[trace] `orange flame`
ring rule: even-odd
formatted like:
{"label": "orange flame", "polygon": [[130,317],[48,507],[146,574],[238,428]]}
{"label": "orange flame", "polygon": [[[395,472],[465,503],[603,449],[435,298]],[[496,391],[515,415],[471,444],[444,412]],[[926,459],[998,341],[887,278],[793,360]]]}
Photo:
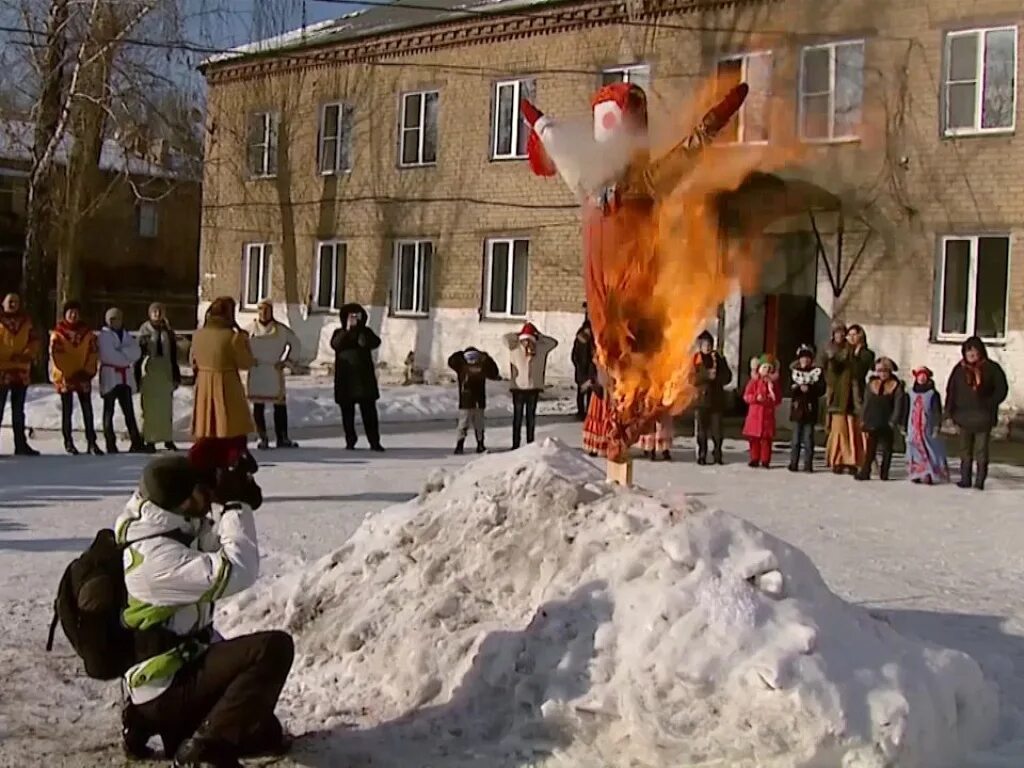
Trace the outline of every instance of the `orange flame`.
{"label": "orange flame", "polygon": [[[799,148],[774,142],[765,146],[709,147],[695,157],[692,169],[673,190],[663,190],[653,206],[626,202],[610,215],[592,209],[585,220],[588,256],[587,289],[590,312],[598,348],[598,362],[610,377],[613,402],[609,458],[618,459],[661,414],[680,414],[696,398],[693,377],[695,339],[737,285],[746,293],[755,290],[761,267],[757,240],[765,221],[752,210],[735,222],[728,237],[723,237],[721,212],[723,196],[738,189],[753,172],[771,172],[793,163],[799,157]],[[693,100],[691,112],[699,115],[725,87],[710,81]]]}

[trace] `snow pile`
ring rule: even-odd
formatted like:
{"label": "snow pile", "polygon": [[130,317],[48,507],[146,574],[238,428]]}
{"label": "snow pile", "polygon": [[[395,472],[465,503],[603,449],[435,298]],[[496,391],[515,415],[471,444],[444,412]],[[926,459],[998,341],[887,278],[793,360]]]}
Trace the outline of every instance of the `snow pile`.
{"label": "snow pile", "polygon": [[[383,386],[378,406],[381,423],[404,423],[453,420],[458,416],[458,389],[453,385]],[[306,378],[289,379],[288,400],[290,425],[294,428],[332,426],[341,426],[340,411],[334,400],[333,384],[329,381]],[[37,386],[30,389],[26,405],[26,424],[33,429],[59,431],[61,427],[61,407],[59,397],[50,386]],[[492,418],[507,417],[513,409],[507,382],[494,382],[489,385],[487,415]],[[175,393],[174,416],[175,431],[190,432],[194,390],[190,387],[180,387]],[[566,390],[551,390],[539,406],[538,412],[545,415],[575,412],[575,394]],[[102,401],[95,391],[92,399],[97,430],[102,427]],[[76,400],[73,426],[77,433],[82,431],[79,407]],[[115,429],[124,432],[124,422],[118,408],[115,413]],[[136,416],[141,420],[141,400],[137,394],[135,400]]]}
{"label": "snow pile", "polygon": [[222,626],[228,635],[281,626],[296,634],[299,654],[282,703],[292,728],[326,733],[306,749],[325,750],[335,764],[486,766],[804,766],[932,768],[963,765],[964,755],[991,742],[998,721],[998,691],[968,655],[904,639],[886,624],[831,594],[807,556],[740,519],[692,504],[672,510],[645,493],[607,487],[590,464],[556,441],[486,457],[453,476],[436,473],[418,499],[369,517],[344,549],[227,605]]}

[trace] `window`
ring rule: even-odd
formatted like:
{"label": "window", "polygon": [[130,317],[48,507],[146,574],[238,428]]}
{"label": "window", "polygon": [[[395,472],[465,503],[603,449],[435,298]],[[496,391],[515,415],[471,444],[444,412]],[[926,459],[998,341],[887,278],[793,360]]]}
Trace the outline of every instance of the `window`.
{"label": "window", "polygon": [[319,135],[319,170],[322,175],[331,175],[351,170],[352,110],[351,106],[339,103],[324,105],[321,112]]}
{"label": "window", "polygon": [[277,151],[278,117],[275,113],[267,112],[260,112],[249,115],[248,166],[251,177],[264,178],[276,176],[277,171]]}
{"label": "window", "polygon": [[147,238],[155,238],[158,233],[158,207],[154,202],[148,201],[141,201],[138,206],[138,232],[140,237]]}
{"label": "window", "polygon": [[864,41],[853,41],[828,44],[804,48],[802,52],[800,87],[800,134],[802,139],[810,141],[835,141],[857,139],[862,116],[864,77]]}
{"label": "window", "polygon": [[402,98],[400,141],[400,165],[407,166],[428,165],[436,162],[438,125],[437,127],[439,93],[435,91],[404,94]]}
{"label": "window", "polygon": [[335,241],[319,242],[317,246],[315,277],[316,281],[314,292],[314,307],[324,310],[339,309],[343,302],[347,245],[343,242]]}
{"label": "window", "polygon": [[1010,247],[1008,236],[943,237],[942,245],[938,321],[938,339],[943,340],[961,340],[972,335],[995,340],[1005,338],[1006,330]]}
{"label": "window", "polygon": [[742,82],[747,83],[750,89],[748,96],[736,119],[731,121],[722,129],[721,140],[742,143],[768,142],[769,137],[770,113],[770,101],[773,67],[772,53],[768,52],[757,52],[731,57],[721,60],[718,65],[718,77],[720,86],[723,93]]}
{"label": "window", "polygon": [[272,245],[268,243],[254,243],[245,246],[244,270],[244,291],[242,303],[243,307],[253,307],[264,299],[269,298],[271,286],[271,271]]}
{"label": "window", "polygon": [[998,28],[960,31],[947,34],[945,47],[944,120],[944,131],[946,135],[1007,131],[1015,129],[1015,85],[1017,34],[1017,27]]}
{"label": "window", "polygon": [[496,84],[494,117],[493,122],[492,159],[510,159],[526,157],[526,146],[530,128],[525,122],[521,114],[521,99],[533,99],[535,90],[534,81],[530,80],[501,81]]}
{"label": "window", "polygon": [[487,290],[485,314],[490,317],[521,317],[527,315],[527,294],[529,241],[525,239],[493,239],[487,241],[486,272],[485,286]]}
{"label": "window", "polygon": [[0,174],[0,214],[7,214],[20,216],[25,214],[26,202],[26,188],[24,178],[16,175]]}
{"label": "window", "polygon": [[650,81],[650,65],[642,64],[633,65],[606,69],[601,73],[601,84],[602,86],[620,82],[636,84],[644,90],[648,89]]}
{"label": "window", "polygon": [[430,278],[433,244],[429,241],[401,241],[396,243],[392,301],[392,311],[397,314],[426,315],[429,309]]}

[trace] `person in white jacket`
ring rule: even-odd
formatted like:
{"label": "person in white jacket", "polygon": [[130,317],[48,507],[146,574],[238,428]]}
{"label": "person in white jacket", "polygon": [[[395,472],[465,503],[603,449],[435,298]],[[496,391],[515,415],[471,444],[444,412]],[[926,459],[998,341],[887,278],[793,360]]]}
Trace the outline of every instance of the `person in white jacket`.
{"label": "person in white jacket", "polygon": [[509,333],[503,337],[510,354],[511,377],[510,386],[513,402],[513,450],[520,448],[523,423],[525,419],[527,445],[534,442],[537,407],[541,393],[545,387],[547,357],[559,345],[556,340],[543,334],[531,323],[527,322],[519,333]]}
{"label": "person in white jacket", "polygon": [[[128,599],[122,622],[135,632],[135,663],[123,676],[129,702],[122,715],[125,750],[136,758],[150,756],[146,743],[152,735],[160,735],[167,755],[175,757],[175,765],[237,766],[239,758],[286,751],[289,741],[273,712],[293,661],[294,645],[288,633],[278,631],[262,632],[225,640],[212,628],[216,601],[251,587],[258,577],[260,556],[253,510],[261,505],[262,495],[251,475],[241,468],[220,471],[215,491],[210,491],[186,456],[169,455],[152,460],[115,527],[116,540],[123,548],[125,583]],[[223,505],[216,526],[210,518],[213,501]]]}
{"label": "person in white jacket", "polygon": [[256,363],[248,371],[247,386],[248,398],[253,404],[253,414],[259,440],[258,447],[264,450],[270,448],[265,413],[267,403],[272,405],[276,446],[280,448],[294,448],[298,445],[289,438],[286,392],[285,363],[298,363],[300,344],[297,336],[288,326],[274,318],[272,301],[265,300],[258,303],[258,317],[248,329],[250,348]]}
{"label": "person in white jacket", "polygon": [[124,329],[121,309],[113,308],[107,310],[105,317],[106,323],[98,335],[98,341],[100,364],[99,379],[103,408],[103,430],[108,455],[118,453],[114,428],[114,405],[120,406],[130,438],[130,451],[135,454],[148,452],[139,430],[135,415],[133,396],[137,389],[135,366],[141,357],[141,348],[132,334]]}

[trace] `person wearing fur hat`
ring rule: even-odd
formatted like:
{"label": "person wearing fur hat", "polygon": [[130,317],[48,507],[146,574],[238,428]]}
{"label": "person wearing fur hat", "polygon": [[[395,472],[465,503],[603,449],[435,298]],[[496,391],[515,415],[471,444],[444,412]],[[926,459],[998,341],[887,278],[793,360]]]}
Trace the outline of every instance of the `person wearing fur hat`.
{"label": "person wearing fur hat", "polygon": [[905,394],[902,384],[895,375],[898,371],[896,364],[888,357],[879,357],[875,364],[875,375],[867,385],[861,415],[861,423],[867,438],[867,444],[860,468],[855,476],[858,481],[870,480],[872,467],[877,454],[880,450],[879,476],[882,481],[889,480],[896,431],[904,422]]}
{"label": "person wearing fur hat", "polygon": [[99,352],[97,336],[81,318],[81,306],[77,301],[66,302],[63,308],[62,319],[51,333],[49,351],[51,380],[61,400],[62,422],[62,432],[66,453],[77,456],[80,452],[74,443],[72,427],[74,399],[77,394],[89,454],[104,455],[97,442],[91,393],[93,380],[99,368]]}
{"label": "person wearing fur hat", "polygon": [[750,457],[749,467],[757,467],[770,468],[774,439],[776,432],[776,408],[781,400],[781,394],[778,383],[776,361],[772,355],[766,354],[760,357],[757,370],[745,387],[744,400],[748,406],[748,412],[744,422],[743,435],[748,440]]}
{"label": "person wearing fur hat", "polygon": [[[281,630],[263,631],[224,639],[215,629],[216,601],[251,588],[259,575],[260,559],[254,511],[262,505],[262,491],[245,470],[219,470],[210,484],[185,455],[166,455],[152,460],[145,468],[138,487],[114,526],[116,541],[124,550],[124,587],[129,598],[121,622],[135,633],[135,654],[121,684],[127,700],[122,713],[122,738],[125,751],[131,758],[152,758],[148,740],[159,735],[166,753],[179,765],[239,766],[241,757],[287,752],[291,741],[273,712],[294,660],[294,646],[291,636]],[[216,526],[210,516],[214,503],[220,508]]]}
{"label": "person wearing fur hat", "polygon": [[506,334],[503,338],[510,353],[511,382],[510,387],[513,400],[513,450],[518,449],[521,443],[523,425],[525,420],[527,445],[535,441],[536,413],[540,395],[545,387],[546,361],[549,355],[559,345],[556,340],[541,333],[534,324],[527,322],[519,332]]}
{"label": "person wearing fur hat", "polygon": [[790,370],[792,388],[791,395],[790,418],[792,425],[791,453],[789,471],[795,472],[802,467],[805,472],[813,472],[814,440],[814,431],[819,419],[819,401],[824,392],[824,377],[821,367],[815,364],[815,351],[810,345],[804,344],[798,348],[796,360],[791,363]]}
{"label": "person wearing fur hat", "polygon": [[464,350],[456,352],[449,357],[448,366],[456,373],[459,390],[459,414],[455,455],[464,454],[465,443],[471,423],[474,430],[477,445],[476,453],[486,452],[485,436],[486,388],[488,380],[501,380],[497,364],[490,355],[471,346]]}
{"label": "person wearing fur hat", "polygon": [[958,487],[984,489],[988,473],[991,432],[998,422],[999,406],[1008,398],[1008,381],[1004,370],[999,364],[989,358],[986,345],[979,337],[970,337],[962,345],[962,359],[952,370],[947,381],[946,412],[960,432],[960,476]]}
{"label": "person wearing fur hat", "polygon": [[732,372],[726,360],[714,347],[714,338],[706,329],[697,338],[698,349],[694,356],[694,380],[697,392],[694,408],[694,430],[696,441],[697,463],[702,466],[708,464],[708,440],[712,442],[712,460],[714,464],[724,464],[722,417],[726,404],[725,387],[732,382]]}
{"label": "person wearing fur hat", "polygon": [[32,448],[27,441],[25,419],[25,403],[33,362],[38,357],[41,345],[34,325],[28,313],[22,310],[21,297],[13,292],[5,296],[0,307],[0,424],[2,424],[6,403],[10,398],[12,413],[12,429],[14,437],[14,454],[18,456],[38,456],[39,452]]}
{"label": "person wearing fur hat", "polygon": [[941,438],[941,429],[943,417],[941,394],[936,390],[932,371],[928,367],[922,366],[913,371],[914,382],[908,393],[908,399],[906,433],[908,478],[915,484],[935,485],[949,482],[949,471],[945,446]]}
{"label": "person wearing fur hat", "polygon": [[99,377],[100,391],[103,404],[103,431],[108,455],[118,453],[117,440],[114,428],[115,405],[120,408],[130,440],[130,453],[146,453],[147,449],[137,424],[134,407],[133,396],[137,389],[135,366],[141,357],[141,350],[135,337],[125,329],[123,313],[119,308],[109,308],[105,314],[105,324],[98,336],[100,366]]}

